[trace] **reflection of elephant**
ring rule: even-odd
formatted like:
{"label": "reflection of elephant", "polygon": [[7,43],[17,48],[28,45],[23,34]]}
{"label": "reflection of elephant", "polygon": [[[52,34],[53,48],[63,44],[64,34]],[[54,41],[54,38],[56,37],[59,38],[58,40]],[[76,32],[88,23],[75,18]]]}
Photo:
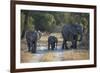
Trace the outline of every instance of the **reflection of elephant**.
{"label": "reflection of elephant", "polygon": [[37,41],[40,35],[40,33],[35,31],[34,32],[30,31],[27,31],[26,34],[26,39],[28,47],[28,51],[34,53],[36,53],[37,43]]}
{"label": "reflection of elephant", "polygon": [[50,50],[50,46],[53,51],[55,47],[56,49],[57,47],[57,43],[58,41],[56,37],[54,36],[49,36],[48,39],[48,50]]}
{"label": "reflection of elephant", "polygon": [[[67,45],[67,41],[71,41],[72,43],[71,48],[77,48],[77,43],[78,39],[80,42],[82,39],[82,29],[81,25],[75,24],[67,24],[69,25],[64,25],[64,27],[62,29],[62,34],[63,40],[62,49],[66,49],[64,48],[68,49]],[[80,37],[79,38],[79,36],[80,36]]]}

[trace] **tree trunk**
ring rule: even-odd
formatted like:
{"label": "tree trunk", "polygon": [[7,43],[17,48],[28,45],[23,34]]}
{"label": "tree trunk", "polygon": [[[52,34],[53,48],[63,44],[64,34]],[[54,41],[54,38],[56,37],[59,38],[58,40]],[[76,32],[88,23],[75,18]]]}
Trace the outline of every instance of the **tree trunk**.
{"label": "tree trunk", "polygon": [[25,33],[28,27],[27,28],[28,20],[28,12],[25,12],[25,16],[24,23],[24,28],[21,35],[21,39],[23,39],[25,35]]}

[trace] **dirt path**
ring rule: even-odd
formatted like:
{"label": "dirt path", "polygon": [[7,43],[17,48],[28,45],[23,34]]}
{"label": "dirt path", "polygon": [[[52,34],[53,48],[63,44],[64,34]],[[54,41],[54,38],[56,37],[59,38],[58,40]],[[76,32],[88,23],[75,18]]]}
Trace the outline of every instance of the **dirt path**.
{"label": "dirt path", "polygon": [[74,60],[84,60],[89,59],[89,55],[88,50],[60,50],[50,51],[44,50],[46,51],[38,51],[37,53],[33,54],[29,52],[25,51],[22,51],[21,54],[21,61],[22,63],[27,62],[42,62],[55,61],[61,61]]}
{"label": "dirt path", "polygon": [[[62,43],[62,39],[60,35],[58,34],[56,35],[59,37],[57,37],[59,40],[57,48],[53,51],[48,51],[47,44],[47,40],[48,36],[42,36],[42,38],[38,41],[37,48],[37,53],[32,53],[28,52],[27,45],[27,43],[25,39],[21,40],[21,61],[22,63],[35,62],[41,62],[56,61],[61,61],[76,60],[84,60],[89,59],[89,51],[87,49],[83,49],[79,48],[76,50],[71,49],[69,50],[62,50],[61,47]],[[71,44],[67,45],[70,46],[70,45]]]}

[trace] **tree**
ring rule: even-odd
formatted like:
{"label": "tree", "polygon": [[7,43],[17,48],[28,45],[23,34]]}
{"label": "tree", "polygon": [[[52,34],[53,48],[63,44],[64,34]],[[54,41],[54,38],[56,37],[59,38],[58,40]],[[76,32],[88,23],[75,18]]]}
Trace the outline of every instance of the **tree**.
{"label": "tree", "polygon": [[22,11],[23,15],[24,15],[26,16],[22,16],[24,19],[24,21],[21,17],[22,24],[22,29],[21,40],[23,38],[27,29],[28,17],[28,11]]}
{"label": "tree", "polygon": [[35,14],[33,15],[35,26],[35,28],[36,30],[45,31],[51,32],[52,27],[55,27],[56,21],[53,15],[48,13],[42,12],[41,13]]}

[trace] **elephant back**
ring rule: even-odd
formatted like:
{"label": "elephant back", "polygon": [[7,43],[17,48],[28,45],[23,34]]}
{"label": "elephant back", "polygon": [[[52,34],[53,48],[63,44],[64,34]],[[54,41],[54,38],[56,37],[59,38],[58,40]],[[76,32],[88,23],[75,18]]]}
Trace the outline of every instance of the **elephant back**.
{"label": "elephant back", "polygon": [[48,42],[52,44],[55,43],[57,43],[57,38],[54,36],[49,36],[48,38]]}
{"label": "elephant back", "polygon": [[36,32],[28,31],[26,33],[26,39],[29,41],[33,41],[33,42],[37,41],[37,33]]}
{"label": "elephant back", "polygon": [[64,40],[71,41],[72,39],[72,35],[73,31],[71,25],[64,25],[62,29],[62,38],[63,36]]}
{"label": "elephant back", "polygon": [[[78,35],[78,31],[79,32],[83,31],[81,29],[81,26],[78,24],[67,24],[63,26],[62,31],[62,36],[64,40],[71,41],[73,40],[73,36],[76,35]],[[80,29],[76,29],[79,28],[80,28]]]}

